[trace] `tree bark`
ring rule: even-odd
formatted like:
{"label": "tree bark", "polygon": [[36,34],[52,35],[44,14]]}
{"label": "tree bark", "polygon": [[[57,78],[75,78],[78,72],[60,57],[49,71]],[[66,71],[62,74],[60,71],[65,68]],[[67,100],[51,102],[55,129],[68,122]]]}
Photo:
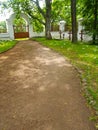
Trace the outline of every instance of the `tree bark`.
{"label": "tree bark", "polygon": [[72,27],[72,42],[75,43],[77,42],[77,26],[76,13],[76,0],[71,0],[71,13]]}
{"label": "tree bark", "polygon": [[52,39],[51,34],[51,1],[49,0],[45,0],[46,6],[46,15],[45,22],[46,20],[45,24],[46,22],[45,27],[45,35],[47,39]]}
{"label": "tree bark", "polygon": [[98,34],[97,33],[97,16],[98,18],[97,14],[98,2],[98,0],[95,0],[95,4],[94,8],[95,6],[94,11],[94,22],[93,26],[94,24],[93,29],[93,44],[96,44],[96,39]]}

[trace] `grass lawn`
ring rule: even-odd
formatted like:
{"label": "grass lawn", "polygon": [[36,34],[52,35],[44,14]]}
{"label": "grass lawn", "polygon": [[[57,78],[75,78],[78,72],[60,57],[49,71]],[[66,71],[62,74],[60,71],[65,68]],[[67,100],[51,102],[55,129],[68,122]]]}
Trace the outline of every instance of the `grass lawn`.
{"label": "grass lawn", "polygon": [[17,41],[13,40],[11,41],[0,41],[0,53],[4,52],[10,49],[16,45]]}
{"label": "grass lawn", "polygon": [[80,42],[76,44],[72,44],[70,41],[64,40],[47,40],[44,38],[35,38],[34,40],[38,41],[42,44],[58,52],[66,57],[67,57],[71,60],[72,64],[76,66],[79,70],[80,74],[81,72],[81,77],[83,85],[84,94],[87,99],[89,104],[94,108],[96,112],[96,116],[93,116],[95,117],[90,119],[98,119],[98,46],[92,45],[86,43]]}

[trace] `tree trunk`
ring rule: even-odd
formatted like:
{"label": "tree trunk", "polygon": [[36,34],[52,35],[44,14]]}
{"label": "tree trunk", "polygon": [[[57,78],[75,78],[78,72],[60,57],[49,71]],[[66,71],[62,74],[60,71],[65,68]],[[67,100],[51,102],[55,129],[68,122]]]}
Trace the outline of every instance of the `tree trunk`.
{"label": "tree trunk", "polygon": [[93,26],[94,24],[93,29],[93,44],[96,44],[96,39],[98,34],[97,33],[97,10],[98,4],[98,0],[95,0],[94,13],[94,22]]}
{"label": "tree trunk", "polygon": [[76,0],[71,0],[71,13],[72,27],[72,42],[75,43],[77,42],[77,28],[76,15]]}
{"label": "tree trunk", "polygon": [[45,0],[46,6],[46,17],[45,22],[46,20],[45,29],[45,34],[47,39],[52,39],[51,34],[51,1],[49,0]]}

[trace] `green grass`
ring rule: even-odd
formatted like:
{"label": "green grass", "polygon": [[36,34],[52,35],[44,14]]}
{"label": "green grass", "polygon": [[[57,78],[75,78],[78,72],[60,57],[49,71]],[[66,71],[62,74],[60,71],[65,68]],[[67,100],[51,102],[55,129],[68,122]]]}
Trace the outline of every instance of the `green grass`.
{"label": "green grass", "polygon": [[36,40],[38,41],[42,44],[58,52],[66,57],[67,57],[71,60],[72,64],[73,64],[80,70],[81,74],[81,78],[84,85],[83,89],[86,97],[88,101],[88,103],[96,110],[97,118],[98,116],[98,46],[92,45],[86,43],[80,42],[76,44],[72,44],[70,41],[64,40],[47,40],[44,38],[36,38],[32,40]]}
{"label": "green grass", "polygon": [[10,41],[0,41],[0,53],[4,52],[10,49],[16,45],[17,41],[13,40],[12,41],[8,40]]}
{"label": "green grass", "polygon": [[17,39],[14,40],[20,41],[29,40],[29,38],[19,38]]}

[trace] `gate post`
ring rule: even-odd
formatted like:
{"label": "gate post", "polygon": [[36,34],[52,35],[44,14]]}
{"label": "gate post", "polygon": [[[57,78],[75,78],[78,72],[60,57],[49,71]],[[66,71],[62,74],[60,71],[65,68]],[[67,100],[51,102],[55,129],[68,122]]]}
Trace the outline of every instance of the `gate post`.
{"label": "gate post", "polygon": [[31,23],[29,21],[29,37],[32,38],[33,36],[33,27]]}
{"label": "gate post", "polygon": [[7,27],[10,38],[10,39],[14,40],[14,33],[13,24],[11,20],[9,19],[7,19]]}

